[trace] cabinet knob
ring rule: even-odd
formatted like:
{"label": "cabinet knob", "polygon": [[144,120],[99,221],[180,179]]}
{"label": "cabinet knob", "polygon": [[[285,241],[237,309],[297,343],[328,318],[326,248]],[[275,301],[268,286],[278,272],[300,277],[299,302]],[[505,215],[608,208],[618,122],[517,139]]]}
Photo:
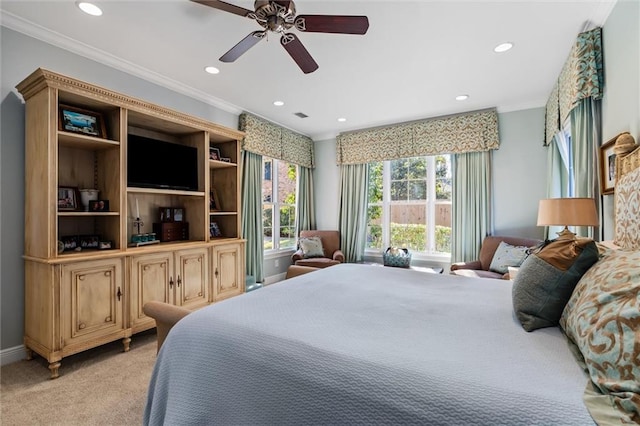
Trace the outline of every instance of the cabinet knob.
{"label": "cabinet knob", "polygon": [[217,266],[214,273],[217,278],[218,275],[218,269]]}
{"label": "cabinet knob", "polygon": [[180,275],[178,275],[177,282],[177,286],[180,287],[180,285],[182,282]]}
{"label": "cabinet knob", "polygon": [[111,322],[111,316],[108,316],[106,317],[104,322]]}
{"label": "cabinet knob", "polygon": [[111,275],[111,271],[106,271],[104,274],[104,276],[109,277]]}
{"label": "cabinet knob", "polygon": [[119,302],[121,299],[122,294],[121,289],[122,288],[118,287],[117,292],[117,298]]}
{"label": "cabinet knob", "polygon": [[86,326],[84,323],[80,323],[78,326],[79,329],[81,330],[87,327]]}
{"label": "cabinet knob", "polygon": [[171,276],[169,282],[170,289],[172,289],[174,284],[173,279]]}

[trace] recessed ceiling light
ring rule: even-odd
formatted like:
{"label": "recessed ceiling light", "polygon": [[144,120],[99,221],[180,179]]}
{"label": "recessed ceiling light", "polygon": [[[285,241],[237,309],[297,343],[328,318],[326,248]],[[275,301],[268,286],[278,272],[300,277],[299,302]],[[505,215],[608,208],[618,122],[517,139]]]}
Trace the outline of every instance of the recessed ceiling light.
{"label": "recessed ceiling light", "polygon": [[102,11],[99,7],[92,3],[82,1],[78,1],[80,2],[77,2],[77,6],[84,12],[90,15],[95,16],[101,16],[103,12]]}
{"label": "recessed ceiling light", "polygon": [[469,95],[459,95],[454,98],[458,101],[460,101],[467,100],[469,97]]}
{"label": "recessed ceiling light", "polygon": [[500,44],[494,48],[494,52],[499,53],[505,52],[509,50],[513,47],[513,43],[507,42]]}
{"label": "recessed ceiling light", "polygon": [[273,104],[275,106],[283,106],[284,104],[284,102],[282,101],[274,101]]}
{"label": "recessed ceiling light", "polygon": [[347,120],[346,118],[342,117],[340,118],[338,118],[337,121],[340,122],[346,122]]}
{"label": "recessed ceiling light", "polygon": [[217,68],[212,66],[208,66],[204,68],[207,73],[213,74],[217,74],[221,71]]}

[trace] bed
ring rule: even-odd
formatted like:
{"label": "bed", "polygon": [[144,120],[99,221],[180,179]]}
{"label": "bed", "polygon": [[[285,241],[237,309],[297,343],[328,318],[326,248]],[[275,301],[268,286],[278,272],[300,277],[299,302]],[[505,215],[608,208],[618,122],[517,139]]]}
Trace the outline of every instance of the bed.
{"label": "bed", "polygon": [[[161,347],[151,380],[144,416],[144,424],[283,424],[578,425],[640,423],[640,401],[637,386],[640,381],[640,326],[626,331],[627,345],[616,345],[615,357],[627,359],[624,372],[607,362],[591,362],[589,348],[594,347],[600,357],[612,347],[602,348],[601,336],[586,329],[598,323],[608,337],[608,327],[581,313],[590,302],[591,281],[605,273],[595,265],[620,269],[619,250],[608,250],[579,282],[563,315],[563,327],[546,327],[530,333],[524,330],[513,313],[511,281],[432,274],[396,268],[349,264],[342,264],[300,276],[193,312],[176,324]],[[617,224],[615,242],[634,245],[625,247],[623,262],[638,260],[639,222],[638,194],[640,189],[635,179],[623,195],[635,200],[635,208],[624,210],[626,225]],[[615,295],[625,293],[627,310],[621,316],[630,324],[640,324],[639,267],[631,265],[630,283],[612,290]],[[598,379],[602,373],[619,376],[624,382]],[[630,154],[639,167],[630,173],[640,174],[640,151]],[[611,289],[597,287],[602,295]]]}

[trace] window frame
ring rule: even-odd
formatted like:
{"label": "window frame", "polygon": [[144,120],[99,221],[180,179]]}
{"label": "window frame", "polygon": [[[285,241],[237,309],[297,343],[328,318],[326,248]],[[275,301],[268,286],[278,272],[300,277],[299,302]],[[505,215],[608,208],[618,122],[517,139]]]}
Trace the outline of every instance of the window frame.
{"label": "window frame", "polygon": [[427,183],[426,194],[426,199],[413,201],[406,200],[402,201],[396,200],[391,200],[391,162],[395,160],[388,160],[380,161],[383,163],[382,180],[382,201],[378,203],[371,203],[367,202],[367,209],[371,206],[381,206],[382,213],[381,217],[382,235],[382,248],[380,249],[365,247],[365,255],[369,257],[382,259],[385,248],[390,246],[391,232],[389,221],[392,205],[404,205],[419,204],[425,206],[425,221],[434,225],[425,228],[426,236],[426,240],[429,244],[428,251],[412,251],[412,257],[417,260],[435,261],[442,262],[449,262],[451,258],[451,253],[446,253],[436,252],[436,229],[435,224],[437,199],[436,198],[436,157],[439,155],[449,155],[449,167],[451,167],[451,159],[450,154],[436,154],[438,155],[423,156],[427,161],[427,174],[426,179]]}
{"label": "window frame", "polygon": [[[262,185],[267,181],[271,183],[271,201],[267,202],[264,201],[264,194],[261,193],[263,217],[262,215],[263,225],[263,250],[265,258],[276,257],[284,253],[289,252],[293,253],[296,249],[297,245],[297,235],[294,235],[294,241],[293,246],[280,248],[280,208],[290,206],[294,208],[294,218],[293,229],[297,229],[297,222],[299,182],[299,166],[280,159],[263,156]],[[295,204],[280,203],[279,198],[279,176],[278,172],[281,162],[288,166],[294,166],[296,170],[295,195]],[[270,205],[272,209],[272,248],[264,248],[264,211],[266,205]],[[271,161],[270,174],[269,179],[265,179],[265,164]]]}

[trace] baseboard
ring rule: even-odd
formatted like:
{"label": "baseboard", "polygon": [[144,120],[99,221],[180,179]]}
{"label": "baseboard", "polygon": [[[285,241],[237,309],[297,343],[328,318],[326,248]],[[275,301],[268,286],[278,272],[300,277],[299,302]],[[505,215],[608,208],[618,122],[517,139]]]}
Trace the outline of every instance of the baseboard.
{"label": "baseboard", "polygon": [[286,276],[286,272],[284,272],[279,274],[270,276],[269,277],[265,277],[264,285],[270,285],[280,281],[284,280]]}
{"label": "baseboard", "polygon": [[4,365],[12,363],[26,359],[26,354],[25,349],[23,345],[19,345],[8,349],[0,350],[0,365],[4,366]]}

